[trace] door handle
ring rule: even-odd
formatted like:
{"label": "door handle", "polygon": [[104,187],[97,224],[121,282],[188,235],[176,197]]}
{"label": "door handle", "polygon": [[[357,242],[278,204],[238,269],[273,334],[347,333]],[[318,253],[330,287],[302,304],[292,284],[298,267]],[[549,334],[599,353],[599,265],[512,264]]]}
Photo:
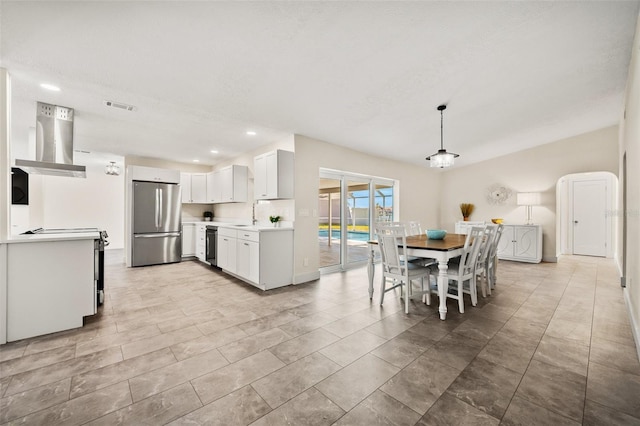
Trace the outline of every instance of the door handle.
{"label": "door handle", "polygon": [[163,190],[160,188],[158,189],[159,193],[159,212],[158,217],[159,215],[159,220],[158,227],[160,227],[162,226],[163,218]]}
{"label": "door handle", "polygon": [[155,193],[155,221],[156,229],[160,228],[159,227],[159,207],[160,209],[159,200],[159,190],[160,189],[156,188]]}
{"label": "door handle", "polygon": [[578,224],[578,221],[576,220],[574,220],[574,224]]}

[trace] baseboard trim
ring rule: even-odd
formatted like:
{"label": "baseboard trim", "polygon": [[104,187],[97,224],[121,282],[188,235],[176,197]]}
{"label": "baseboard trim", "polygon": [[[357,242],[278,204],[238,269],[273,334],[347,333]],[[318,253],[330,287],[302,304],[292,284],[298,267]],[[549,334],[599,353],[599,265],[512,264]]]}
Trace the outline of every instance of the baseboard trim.
{"label": "baseboard trim", "polygon": [[558,257],[556,256],[552,256],[544,257],[543,255],[542,261],[544,262],[553,263],[557,263],[558,261]]}
{"label": "baseboard trim", "polygon": [[314,272],[310,272],[294,276],[293,283],[295,285],[305,283],[307,282],[316,280],[320,278],[320,272],[318,271],[312,271]]}
{"label": "baseboard trim", "polygon": [[635,342],[637,355],[640,361],[640,325],[639,318],[635,315],[633,310],[629,292],[627,288],[623,289],[624,297],[625,302],[631,325],[633,337]]}

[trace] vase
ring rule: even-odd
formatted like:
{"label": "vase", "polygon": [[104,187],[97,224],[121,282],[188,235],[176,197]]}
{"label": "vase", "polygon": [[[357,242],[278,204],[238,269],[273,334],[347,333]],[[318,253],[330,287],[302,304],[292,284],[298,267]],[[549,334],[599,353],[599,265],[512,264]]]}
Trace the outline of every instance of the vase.
{"label": "vase", "polygon": [[464,216],[466,217],[463,217],[463,221],[469,221],[469,217],[468,216]]}

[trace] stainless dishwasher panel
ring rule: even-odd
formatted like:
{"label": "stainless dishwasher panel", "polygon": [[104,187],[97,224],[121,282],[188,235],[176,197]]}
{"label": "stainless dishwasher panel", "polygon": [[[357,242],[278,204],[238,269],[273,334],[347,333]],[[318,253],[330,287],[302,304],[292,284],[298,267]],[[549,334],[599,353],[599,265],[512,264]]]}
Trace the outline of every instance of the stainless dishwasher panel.
{"label": "stainless dishwasher panel", "polygon": [[217,254],[216,250],[217,244],[217,238],[218,226],[206,226],[206,238],[205,240],[206,244],[206,248],[205,257],[207,262],[212,266],[217,266]]}

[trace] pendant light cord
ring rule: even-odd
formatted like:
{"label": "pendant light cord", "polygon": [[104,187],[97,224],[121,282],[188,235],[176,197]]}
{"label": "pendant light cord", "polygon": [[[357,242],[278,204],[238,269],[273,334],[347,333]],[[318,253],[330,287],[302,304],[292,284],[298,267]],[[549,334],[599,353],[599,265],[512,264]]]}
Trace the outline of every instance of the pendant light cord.
{"label": "pendant light cord", "polygon": [[441,150],[445,149],[443,147],[443,109],[440,110],[441,114]]}

